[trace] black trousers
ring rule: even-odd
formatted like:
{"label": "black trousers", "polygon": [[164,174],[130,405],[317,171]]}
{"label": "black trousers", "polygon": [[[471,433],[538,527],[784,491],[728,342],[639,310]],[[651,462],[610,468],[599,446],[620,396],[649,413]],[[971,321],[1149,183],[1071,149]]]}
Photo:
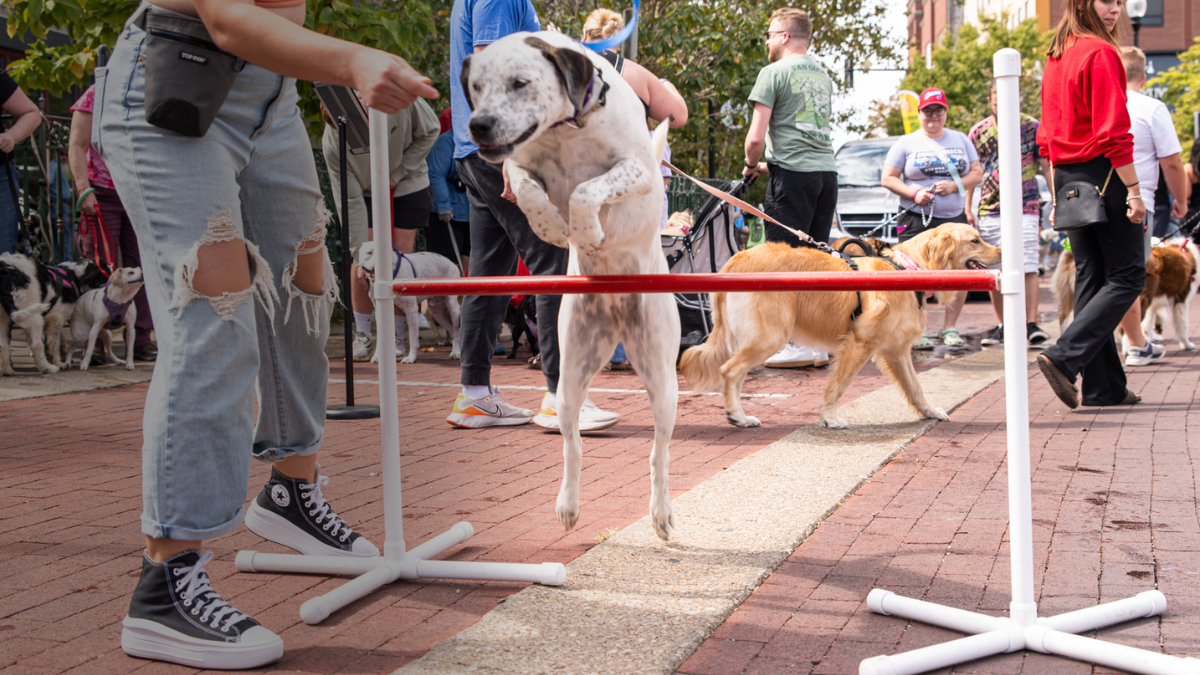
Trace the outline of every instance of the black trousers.
{"label": "black trousers", "polygon": [[[1119,404],[1126,395],[1126,378],[1113,334],[1125,312],[1138,297],[1145,283],[1144,226],[1131,223],[1126,214],[1127,190],[1115,174],[1104,195],[1108,224],[1069,231],[1069,239],[1076,263],[1075,318],[1053,346],[1044,352],[1068,377],[1082,376],[1081,392],[1083,405],[1098,406]],[[1069,182],[1082,180],[1102,187],[1111,165],[1107,158],[1099,157],[1087,162],[1055,166],[1055,190]]]}
{"label": "black trousers", "polygon": [[898,229],[902,228],[898,234],[898,241],[903,242],[908,241],[921,233],[935,228],[946,223],[967,223],[965,212],[953,217],[946,218],[936,217],[931,217],[926,225],[920,214],[910,210],[902,210],[896,221]]}
{"label": "black trousers", "polygon": [[[804,232],[818,242],[827,242],[836,209],[838,193],[836,172],[793,172],[773,164],[769,168],[768,184],[763,209],[765,213],[791,228]],[[799,237],[768,221],[765,225],[765,237],[767,241],[788,243],[793,246],[799,245]]]}
{"label": "black trousers", "polygon": [[[473,277],[516,275],[518,255],[533,275],[562,275],[567,271],[568,250],[548,244],[533,233],[525,216],[516,205],[502,198],[503,180],[500,166],[489,163],[474,154],[455,161],[459,174],[466,186],[470,210],[470,230],[471,250],[469,275]],[[490,385],[490,364],[510,296],[467,296],[463,299],[460,330],[462,337],[461,360],[463,385]],[[543,371],[549,391],[556,392],[559,374],[559,357],[557,331],[561,295],[537,295],[538,337]]]}

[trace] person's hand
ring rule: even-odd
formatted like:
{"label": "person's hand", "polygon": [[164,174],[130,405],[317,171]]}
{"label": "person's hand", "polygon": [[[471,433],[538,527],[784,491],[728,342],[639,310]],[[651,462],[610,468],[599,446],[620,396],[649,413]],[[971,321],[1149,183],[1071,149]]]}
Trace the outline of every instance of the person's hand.
{"label": "person's hand", "polygon": [[9,132],[0,133],[0,152],[9,153],[13,150],[15,143]]}
{"label": "person's hand", "polygon": [[747,178],[755,178],[762,176],[769,175],[769,170],[767,162],[758,162],[755,168],[743,167],[743,176]]}
{"label": "person's hand", "polygon": [[507,161],[506,159],[502,166],[503,188],[501,195],[502,198],[507,200],[514,204],[517,204],[517,199],[511,188],[511,185],[507,168]]}
{"label": "person's hand", "polygon": [[928,205],[930,203],[934,200],[934,195],[927,189],[921,188],[914,197],[913,200],[917,205],[922,206]]}
{"label": "person's hand", "polygon": [[443,222],[450,222],[453,217],[453,211],[449,210],[437,212],[439,219]]}
{"label": "person's hand", "polygon": [[1055,208],[1056,207],[1052,206],[1049,216],[1049,223],[1052,230],[1055,223]]}
{"label": "person's hand", "polygon": [[965,213],[968,224],[974,228],[978,230],[977,217],[969,207]]}
{"label": "person's hand", "polygon": [[87,195],[84,199],[81,207],[82,211],[90,217],[94,217],[96,212],[97,200],[94,192]]}
{"label": "person's hand", "polygon": [[1172,209],[1171,213],[1174,218],[1182,220],[1186,216],[1188,209],[1187,204],[1184,200],[1174,199],[1172,203]]}
{"label": "person's hand", "polygon": [[[1146,210],[1141,198],[1137,199],[1129,199],[1127,207],[1127,216],[1132,223],[1140,225],[1145,229],[1147,225],[1145,222],[1146,218]],[[1129,197],[1140,197],[1140,193],[1130,192]]]}
{"label": "person's hand", "polygon": [[393,114],[408,107],[419,97],[434,99],[439,97],[438,91],[430,86],[430,80],[416,71],[403,58],[378,50],[364,47],[356,52],[352,59],[351,68],[354,88],[358,91],[367,107],[378,109],[388,114]]}
{"label": "person's hand", "polygon": [[945,196],[950,194],[956,187],[949,181],[938,181],[932,186],[935,194],[939,196]]}

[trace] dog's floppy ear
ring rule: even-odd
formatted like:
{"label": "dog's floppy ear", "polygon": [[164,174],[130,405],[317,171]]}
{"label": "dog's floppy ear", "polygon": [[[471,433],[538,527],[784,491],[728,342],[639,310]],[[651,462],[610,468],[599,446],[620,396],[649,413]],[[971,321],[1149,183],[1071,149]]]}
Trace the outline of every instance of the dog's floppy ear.
{"label": "dog's floppy ear", "polygon": [[460,80],[460,84],[467,102],[468,108],[472,110],[474,109],[470,91],[469,80],[470,64],[471,56],[467,56],[463,61],[461,65]]}
{"label": "dog's floppy ear", "polygon": [[958,246],[958,241],[952,230],[935,230],[926,242],[925,251],[926,262],[929,269],[950,270],[955,268],[954,255]]}
{"label": "dog's floppy ear", "polygon": [[591,83],[595,67],[586,55],[573,49],[554,47],[540,38],[527,37],[525,43],[539,50],[554,66],[559,79],[574,109],[578,111],[582,108],[588,85]]}

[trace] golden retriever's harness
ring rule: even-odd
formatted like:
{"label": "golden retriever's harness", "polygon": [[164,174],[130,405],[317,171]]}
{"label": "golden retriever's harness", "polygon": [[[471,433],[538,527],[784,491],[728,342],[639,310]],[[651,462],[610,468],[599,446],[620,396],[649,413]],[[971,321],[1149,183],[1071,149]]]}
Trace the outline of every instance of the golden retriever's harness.
{"label": "golden retriever's harness", "polygon": [[[839,257],[847,263],[854,272],[859,270],[854,258],[869,257],[880,259],[891,265],[898,271],[908,269],[896,263],[892,258],[880,255],[876,256],[871,255],[859,256],[845,253],[845,249],[852,244],[858,245],[864,251],[870,251],[875,250],[870,245],[856,238],[849,238],[840,245],[837,251],[834,251],[827,246],[823,247],[835,256]],[[858,303],[851,316],[852,321],[856,320],[862,313],[863,309],[862,304],[861,292],[856,292],[858,299]],[[915,292],[919,308],[923,310],[925,303],[925,292]],[[818,245],[811,247],[821,249]]]}

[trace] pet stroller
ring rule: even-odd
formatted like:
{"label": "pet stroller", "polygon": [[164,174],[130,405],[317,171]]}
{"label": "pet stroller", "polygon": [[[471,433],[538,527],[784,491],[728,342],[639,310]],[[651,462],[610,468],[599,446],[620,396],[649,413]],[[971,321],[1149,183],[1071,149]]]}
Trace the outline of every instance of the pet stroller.
{"label": "pet stroller", "polygon": [[[671,274],[716,273],[741,248],[735,225],[736,213],[735,207],[713,196],[702,193],[707,198],[694,213],[694,222],[690,230],[682,236],[661,235],[661,244]],[[681,320],[681,351],[704,342],[712,328],[712,309],[709,294],[677,293],[675,297]],[[743,179],[733,182],[709,180],[709,185],[740,199],[744,195],[747,185]]]}

